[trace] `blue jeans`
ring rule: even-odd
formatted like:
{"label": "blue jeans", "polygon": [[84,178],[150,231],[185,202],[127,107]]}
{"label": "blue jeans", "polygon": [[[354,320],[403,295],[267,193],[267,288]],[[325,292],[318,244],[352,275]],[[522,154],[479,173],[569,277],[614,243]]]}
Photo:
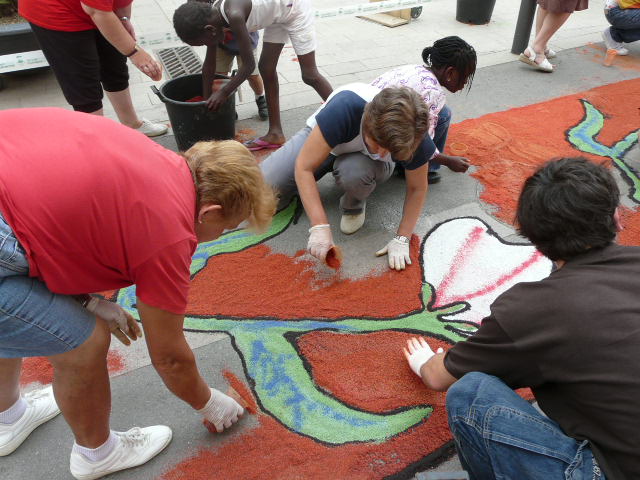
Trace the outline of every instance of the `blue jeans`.
{"label": "blue jeans", "polygon": [[29,267],[25,252],[8,224],[0,213],[0,358],[14,358],[38,356],[50,356],[66,352],[79,346],[91,336],[95,326],[96,318],[70,296],[55,294],[48,290],[45,284],[37,279],[29,277]]}
{"label": "blue jeans", "polygon": [[449,423],[462,466],[474,480],[504,479],[577,480],[601,480],[605,479],[586,441],[578,441],[565,435],[556,422],[543,415],[496,377],[477,372],[467,374],[449,388],[446,400]]}
{"label": "blue jeans", "polygon": [[611,25],[610,32],[613,39],[617,42],[631,43],[640,40],[640,9],[632,8],[623,9],[615,7],[605,11],[605,16]]}
{"label": "blue jeans", "polygon": [[[439,114],[438,119],[434,133],[434,144],[440,152],[444,151],[447,139],[452,114],[450,108],[446,105],[444,105]],[[434,161],[430,161],[429,166],[429,171],[436,171],[440,169],[441,165],[440,163]]]}

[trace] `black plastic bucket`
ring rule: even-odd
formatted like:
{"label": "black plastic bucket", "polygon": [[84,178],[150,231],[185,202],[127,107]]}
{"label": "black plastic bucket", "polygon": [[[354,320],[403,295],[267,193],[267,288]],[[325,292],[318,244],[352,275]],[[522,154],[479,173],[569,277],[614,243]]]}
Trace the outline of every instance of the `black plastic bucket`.
{"label": "black plastic bucket", "polygon": [[[202,76],[198,74],[180,76],[171,80],[162,85],[159,90],[153,86],[152,89],[159,97],[166,107],[179,150],[184,151],[191,147],[194,143],[204,140],[218,140],[233,139],[235,135],[235,122],[236,118],[235,103],[235,94],[230,95],[227,100],[217,111],[213,112],[208,109],[205,102],[187,102],[186,100],[202,95]],[[217,75],[215,79],[227,79],[227,77]]]}
{"label": "black plastic bucket", "polygon": [[463,23],[478,25],[481,25],[489,23],[495,6],[496,0],[457,0],[456,16],[456,20]]}

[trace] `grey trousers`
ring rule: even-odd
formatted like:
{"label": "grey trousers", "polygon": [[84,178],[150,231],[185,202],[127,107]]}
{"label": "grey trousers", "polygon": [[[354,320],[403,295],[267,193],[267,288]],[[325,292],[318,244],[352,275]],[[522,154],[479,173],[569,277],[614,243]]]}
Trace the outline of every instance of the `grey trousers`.
{"label": "grey trousers", "polygon": [[[345,192],[340,201],[340,206],[344,213],[355,214],[362,212],[366,204],[366,200],[375,189],[377,185],[383,183],[389,179],[393,172],[395,163],[374,160],[359,152],[355,152],[336,156],[330,155],[318,168],[314,174],[316,181],[332,171],[336,184]],[[279,149],[265,159],[260,166],[266,181],[279,192],[279,207],[285,206],[297,192],[295,180],[295,163],[301,149],[311,132],[311,128],[306,126],[293,136]]]}

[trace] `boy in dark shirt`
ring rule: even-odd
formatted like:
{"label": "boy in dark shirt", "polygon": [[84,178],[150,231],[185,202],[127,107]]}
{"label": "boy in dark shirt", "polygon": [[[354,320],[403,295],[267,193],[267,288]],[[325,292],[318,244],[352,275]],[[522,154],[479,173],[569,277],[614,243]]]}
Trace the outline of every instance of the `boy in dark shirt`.
{"label": "boy in dark shirt", "polygon": [[[405,353],[410,366],[430,389],[447,391],[447,412],[461,462],[472,478],[617,479],[640,478],[640,374],[640,248],[617,245],[619,190],[608,168],[581,158],[565,158],[548,162],[526,181],[520,196],[517,212],[519,231],[545,255],[556,262],[558,269],[542,281],[517,284],[497,298],[477,332],[466,341],[458,343],[446,353],[434,353],[424,339],[411,338]],[[522,387],[531,387],[544,416],[511,390]]]}

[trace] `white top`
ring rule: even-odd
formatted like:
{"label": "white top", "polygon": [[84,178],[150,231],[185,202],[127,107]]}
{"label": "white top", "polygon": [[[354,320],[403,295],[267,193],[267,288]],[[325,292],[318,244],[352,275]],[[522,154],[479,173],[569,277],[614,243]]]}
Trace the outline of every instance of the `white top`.
{"label": "white top", "polygon": [[[246,23],[248,32],[252,32],[260,30],[275,24],[286,24],[292,14],[295,0],[252,0],[252,8]],[[218,5],[221,13],[225,21],[229,23],[224,7],[226,0],[219,0]]]}

